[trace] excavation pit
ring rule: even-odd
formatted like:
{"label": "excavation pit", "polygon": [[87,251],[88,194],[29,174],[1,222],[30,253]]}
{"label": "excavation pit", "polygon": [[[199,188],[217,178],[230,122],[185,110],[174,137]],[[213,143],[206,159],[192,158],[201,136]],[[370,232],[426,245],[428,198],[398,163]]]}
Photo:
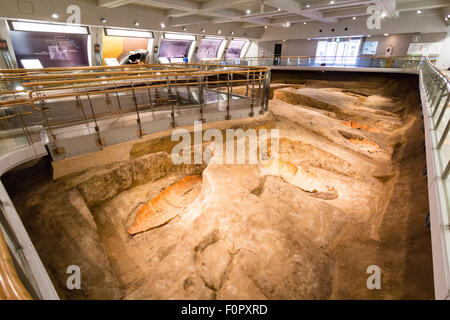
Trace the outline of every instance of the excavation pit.
{"label": "excavation pit", "polygon": [[[281,86],[275,85],[269,107],[270,112],[261,119],[220,127],[221,132],[227,128],[280,129],[280,158],[277,171],[269,164],[218,164],[176,165],[171,161],[170,152],[175,144],[168,135],[136,143],[128,149],[127,160],[92,167],[52,180],[44,161],[10,171],[4,180],[27,230],[61,298],[67,299],[419,299],[433,298],[431,250],[429,229],[423,224],[428,209],[426,180],[421,174],[426,159],[420,146],[422,120],[416,106],[411,103],[417,96],[417,78],[402,76],[394,83],[386,81],[386,76],[366,76],[351,82],[301,78],[291,89],[277,73]],[[367,266],[378,264],[383,271],[383,290],[367,290]],[[83,290],[68,290],[66,267],[79,264],[83,273]],[[287,93],[302,90],[303,100],[284,100]],[[314,108],[309,102],[323,103],[333,101],[334,108]],[[378,147],[386,145],[398,147],[379,151],[370,141]],[[29,185],[16,185],[23,180],[31,181]],[[393,94],[393,84],[401,94]],[[385,99],[370,99],[374,94]],[[82,156],[72,161],[84,162]],[[295,82],[289,73],[287,80]]]}

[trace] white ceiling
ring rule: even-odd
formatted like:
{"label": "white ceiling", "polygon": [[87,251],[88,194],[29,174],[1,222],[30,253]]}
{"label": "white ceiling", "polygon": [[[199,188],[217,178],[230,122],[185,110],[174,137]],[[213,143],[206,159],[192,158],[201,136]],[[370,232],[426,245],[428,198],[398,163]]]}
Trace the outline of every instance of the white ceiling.
{"label": "white ceiling", "polygon": [[185,0],[97,0],[97,6],[105,8],[114,8],[124,6],[144,6],[148,8],[163,9],[169,20],[169,26],[174,27],[210,23],[239,23],[241,27],[246,28],[258,27],[277,28],[287,27],[294,24],[313,22],[319,22],[327,24],[335,24],[344,19],[362,16],[367,16],[367,9],[369,5],[376,4],[389,18],[396,18],[403,15],[417,14],[417,10],[421,10],[423,15],[430,13],[435,14],[450,5],[450,0],[428,0],[424,1],[410,0],[338,0],[332,1],[314,0]]}

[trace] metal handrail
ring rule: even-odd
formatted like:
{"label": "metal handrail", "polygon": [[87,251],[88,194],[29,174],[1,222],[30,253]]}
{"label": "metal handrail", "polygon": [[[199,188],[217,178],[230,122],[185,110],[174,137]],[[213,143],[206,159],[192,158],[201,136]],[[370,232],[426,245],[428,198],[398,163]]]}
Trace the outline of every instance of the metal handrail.
{"label": "metal handrail", "polygon": [[[261,112],[268,110],[268,68],[262,67],[236,66],[220,66],[212,64],[183,64],[176,68],[172,66],[158,65],[158,69],[149,69],[141,65],[130,70],[106,72],[104,68],[97,68],[92,72],[82,70],[75,79],[69,73],[53,71],[50,75],[47,69],[41,72],[35,72],[30,76],[21,70],[15,70],[21,77],[20,85],[31,90],[4,91],[0,93],[4,100],[0,102],[0,108],[7,110],[11,108],[20,108],[16,115],[6,114],[0,120],[8,120],[18,117],[22,120],[27,138],[31,141],[27,126],[22,117],[30,114],[25,108],[30,108],[34,110],[31,114],[39,112],[40,124],[33,127],[35,131],[42,127],[47,130],[51,145],[55,141],[52,128],[56,128],[94,121],[96,130],[99,130],[98,121],[114,115],[135,113],[138,122],[139,132],[142,132],[140,113],[149,110],[155,111],[166,110],[170,104],[172,123],[176,125],[174,110],[186,108],[183,104],[190,103],[192,108],[199,108],[203,119],[203,104],[201,95],[178,95],[178,89],[175,94],[171,90],[182,87],[181,92],[201,92],[205,89],[217,93],[217,103],[224,98],[219,98],[220,93],[226,95],[227,111],[229,118],[231,99],[251,99],[251,107],[253,115],[253,106],[261,105]],[[59,106],[80,108],[68,118],[53,108]],[[246,95],[239,95],[228,89],[238,85],[247,86]],[[126,99],[132,98],[136,107],[132,108],[124,107],[121,101],[122,97]],[[108,107],[101,99],[102,94],[108,102],[113,96],[118,109],[114,106]],[[256,83],[258,94],[249,97],[249,86]],[[148,94],[147,102],[137,104],[138,94],[140,102]],[[83,98],[89,104],[86,110],[82,103]],[[9,81],[8,77],[1,78],[0,73],[0,81]],[[99,109],[92,105],[100,102]],[[55,119],[53,111],[59,114]],[[29,118],[36,120],[36,115]],[[64,100],[64,105],[59,103]],[[161,70],[161,66],[167,69]],[[200,106],[196,104],[197,99]]]}
{"label": "metal handrail", "polygon": [[437,299],[449,299],[450,287],[450,185],[449,177],[450,169],[450,141],[448,135],[450,128],[450,82],[447,76],[426,58],[420,69],[422,100],[425,101],[423,108],[427,161],[427,167],[429,202],[432,239],[435,294]]}
{"label": "metal handrail", "polygon": [[[342,56],[280,56],[258,57],[232,58],[220,59],[215,62],[219,64],[228,64],[232,65],[236,63],[243,65],[276,66],[280,66],[284,65],[288,66],[318,66],[322,64],[336,66],[351,66],[372,67],[377,68],[381,67],[386,68],[415,68],[422,63],[426,56],[409,55],[411,56],[391,56],[379,55],[375,56],[367,55],[359,55],[354,57]],[[437,60],[437,56],[430,56],[429,59],[434,62]]]}

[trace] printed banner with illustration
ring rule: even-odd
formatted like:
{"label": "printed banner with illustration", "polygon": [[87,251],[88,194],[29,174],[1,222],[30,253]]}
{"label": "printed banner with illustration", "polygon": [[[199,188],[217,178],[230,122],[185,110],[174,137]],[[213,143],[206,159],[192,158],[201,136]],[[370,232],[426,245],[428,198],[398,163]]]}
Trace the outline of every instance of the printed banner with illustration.
{"label": "printed banner with illustration", "polygon": [[43,67],[68,67],[89,66],[88,49],[88,35],[41,32],[15,31],[10,31],[11,39],[14,51],[19,67],[24,68],[24,62],[32,60],[38,64],[37,59]]}

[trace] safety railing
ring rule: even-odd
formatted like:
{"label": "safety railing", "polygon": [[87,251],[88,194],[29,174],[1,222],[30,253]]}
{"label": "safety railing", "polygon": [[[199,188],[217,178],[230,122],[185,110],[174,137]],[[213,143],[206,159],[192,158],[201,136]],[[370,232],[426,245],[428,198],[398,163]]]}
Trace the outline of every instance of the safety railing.
{"label": "safety railing", "polygon": [[[281,56],[279,57],[248,57],[240,59],[226,59],[219,61],[219,63],[232,65],[236,64],[240,65],[257,66],[288,66],[307,67],[330,66],[380,68],[417,68],[424,60],[424,56],[357,56],[353,57],[347,56],[324,56],[320,57],[312,56]],[[432,56],[428,59],[433,63],[437,61],[437,56]]]}
{"label": "safety railing", "polygon": [[268,103],[270,76],[268,68],[241,66],[222,66],[214,64],[175,64],[171,65],[152,65],[124,66],[111,70],[107,67],[83,68],[73,68],[74,74],[59,68],[37,71],[9,70],[1,74],[0,81],[6,86],[18,85],[25,89],[0,92],[0,110],[4,113],[0,118],[0,126],[3,125],[0,135],[0,144],[4,146],[2,152],[31,143],[38,139],[49,139],[48,145],[54,159],[60,159],[88,152],[99,150],[107,146],[135,139],[154,132],[169,129],[177,126],[192,125],[195,120],[207,122],[254,116],[268,111]]}
{"label": "safety railing", "polygon": [[2,231],[0,228],[0,300],[30,300],[31,296],[21,280],[18,275],[15,268],[14,263],[9,252],[9,250],[2,233]]}
{"label": "safety railing", "polygon": [[[3,89],[0,93],[0,156],[31,145],[44,140],[54,159],[61,159],[83,153],[96,151],[110,145],[139,138],[151,133],[184,125],[193,125],[195,121],[208,122],[255,116],[268,110],[270,72],[267,68],[189,64],[185,65],[146,65],[111,67],[72,68],[68,69],[54,68],[38,70],[0,70],[0,84]],[[33,248],[27,247],[27,255],[22,254],[21,243],[28,243],[25,238],[17,239],[16,234],[27,235],[23,227],[20,234],[4,217],[15,217],[4,212],[8,207],[11,211],[15,207],[10,203],[5,207],[7,193],[0,182],[0,295],[0,299],[17,299],[44,298],[57,299],[57,294],[50,285],[50,281],[36,263],[31,268],[26,257],[31,256],[31,261],[39,261]],[[7,236],[8,244],[3,241],[2,232]],[[43,275],[38,280],[36,275]]]}
{"label": "safety railing", "polygon": [[450,139],[449,135],[450,127],[450,82],[447,76],[434,66],[429,60],[425,59],[421,67],[421,89],[423,93],[423,101],[424,127],[426,143],[428,187],[429,195],[433,253],[434,276],[436,299],[449,299],[450,281],[450,181],[449,177],[450,171]]}

